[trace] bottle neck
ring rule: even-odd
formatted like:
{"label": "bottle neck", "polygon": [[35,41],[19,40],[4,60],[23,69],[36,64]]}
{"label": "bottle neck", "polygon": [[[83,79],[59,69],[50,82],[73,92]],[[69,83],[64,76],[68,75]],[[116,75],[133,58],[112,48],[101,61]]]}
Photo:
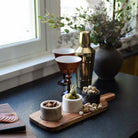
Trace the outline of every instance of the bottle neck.
{"label": "bottle neck", "polygon": [[79,46],[84,47],[90,47],[90,32],[88,31],[84,31],[80,32],[79,45]]}

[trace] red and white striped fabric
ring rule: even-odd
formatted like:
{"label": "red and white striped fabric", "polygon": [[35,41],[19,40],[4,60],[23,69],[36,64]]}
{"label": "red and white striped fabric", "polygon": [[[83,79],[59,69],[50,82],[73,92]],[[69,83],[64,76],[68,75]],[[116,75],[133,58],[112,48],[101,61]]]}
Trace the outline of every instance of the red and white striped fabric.
{"label": "red and white striped fabric", "polygon": [[4,122],[9,123],[15,122],[19,119],[18,118],[17,114],[13,113],[0,113],[0,122]]}

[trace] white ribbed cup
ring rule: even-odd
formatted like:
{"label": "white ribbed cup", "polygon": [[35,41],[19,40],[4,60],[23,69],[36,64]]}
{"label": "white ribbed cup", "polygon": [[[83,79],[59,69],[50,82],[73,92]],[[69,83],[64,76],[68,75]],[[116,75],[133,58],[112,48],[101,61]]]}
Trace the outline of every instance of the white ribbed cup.
{"label": "white ribbed cup", "polygon": [[80,94],[76,94],[80,97],[77,99],[67,99],[65,96],[68,94],[64,95],[63,94],[62,101],[62,109],[64,112],[71,113],[77,113],[81,110],[82,106],[82,96]]}

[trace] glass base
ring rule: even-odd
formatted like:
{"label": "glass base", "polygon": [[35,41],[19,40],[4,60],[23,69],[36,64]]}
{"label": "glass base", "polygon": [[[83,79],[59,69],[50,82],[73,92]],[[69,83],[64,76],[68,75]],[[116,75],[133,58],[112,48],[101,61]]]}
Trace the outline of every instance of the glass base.
{"label": "glass base", "polygon": [[58,85],[67,86],[67,84],[66,80],[63,79],[63,80],[58,81]]}
{"label": "glass base", "polygon": [[64,91],[62,91],[61,94],[62,95],[68,94],[68,90]]}

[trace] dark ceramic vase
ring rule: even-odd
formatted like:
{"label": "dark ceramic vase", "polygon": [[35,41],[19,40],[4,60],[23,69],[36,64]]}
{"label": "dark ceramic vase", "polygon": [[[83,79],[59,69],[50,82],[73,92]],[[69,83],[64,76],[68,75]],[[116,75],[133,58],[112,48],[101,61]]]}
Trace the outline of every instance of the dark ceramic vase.
{"label": "dark ceramic vase", "polygon": [[121,67],[123,61],[123,57],[122,57],[121,53],[114,48],[98,48],[96,51],[95,57],[94,70],[97,75],[98,75],[99,79],[104,80],[113,80],[115,76],[119,71]]}

